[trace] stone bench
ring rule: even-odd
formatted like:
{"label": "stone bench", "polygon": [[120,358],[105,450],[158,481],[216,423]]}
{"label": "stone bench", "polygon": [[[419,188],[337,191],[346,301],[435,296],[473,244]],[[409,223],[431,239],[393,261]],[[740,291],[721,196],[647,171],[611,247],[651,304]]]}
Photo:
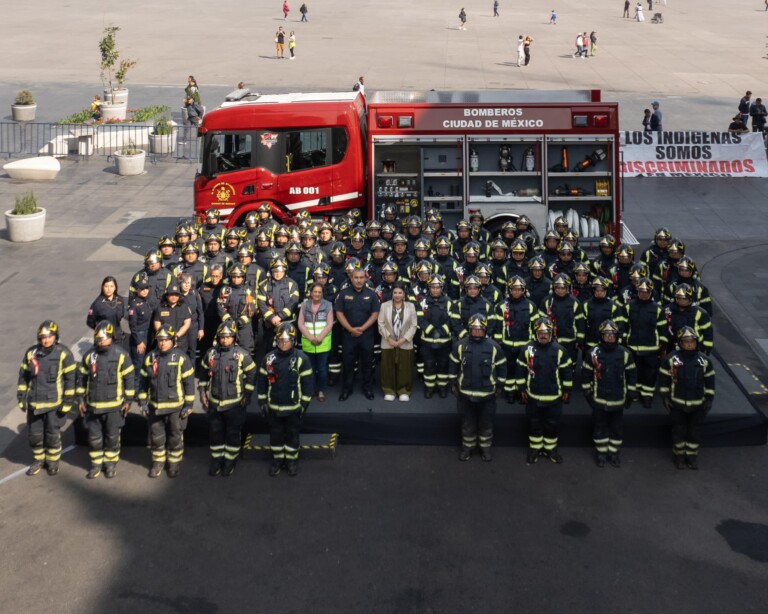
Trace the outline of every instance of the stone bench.
{"label": "stone bench", "polygon": [[7,163],[3,166],[3,170],[13,179],[23,181],[46,181],[55,179],[61,168],[60,162],[55,158],[51,156],[41,156],[38,157],[22,159]]}

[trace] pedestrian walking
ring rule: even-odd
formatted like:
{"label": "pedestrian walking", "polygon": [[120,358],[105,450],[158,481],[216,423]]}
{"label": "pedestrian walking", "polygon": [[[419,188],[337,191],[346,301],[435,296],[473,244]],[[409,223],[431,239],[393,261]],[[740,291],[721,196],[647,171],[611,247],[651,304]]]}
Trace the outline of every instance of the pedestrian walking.
{"label": "pedestrian walking", "polygon": [[525,36],[523,43],[523,48],[525,59],[525,63],[524,61],[525,67],[529,65],[531,57],[530,47],[533,42],[533,38],[530,36]]}
{"label": "pedestrian walking", "polygon": [[294,53],[296,43],[296,39],[294,31],[291,31],[289,35],[289,47],[290,55],[289,60],[291,60],[295,59],[295,51]]}
{"label": "pedestrian walking", "polygon": [[524,39],[523,35],[519,35],[517,45],[517,66],[519,67],[523,66],[524,62]]}
{"label": "pedestrian walking", "polygon": [[493,5],[493,16],[495,17],[499,17],[499,13],[498,10],[499,6],[499,2],[498,0],[494,0]]}
{"label": "pedestrian walking", "polygon": [[21,362],[17,386],[17,398],[20,410],[26,412],[28,429],[28,440],[34,460],[27,471],[27,475],[32,476],[37,475],[46,465],[49,476],[58,474],[61,451],[61,440],[60,429],[65,420],[65,416],[71,409],[75,397],[76,363],[69,348],[59,343],[59,327],[53,320],[46,320],[37,328],[37,344],[27,349]]}
{"label": "pedestrian walking", "polygon": [[465,30],[466,28],[466,22],[467,18],[466,13],[464,8],[462,7],[459,14],[460,25],[459,29],[461,30]]}
{"label": "pedestrian walking", "polygon": [[577,33],[575,41],[576,51],[573,57],[575,58],[578,57],[583,58],[584,53],[583,46],[582,37],[581,32]]}
{"label": "pedestrian walking", "polygon": [[282,26],[279,26],[277,31],[275,35],[276,51],[276,55],[278,59],[284,58],[284,53],[285,33]]}
{"label": "pedestrian walking", "polygon": [[624,9],[622,17],[625,18],[630,18],[630,13],[629,15],[630,7],[630,0],[625,0],[624,5]]}
{"label": "pedestrian walking", "polygon": [[299,10],[302,16],[300,21],[303,22],[308,22],[307,16],[308,10],[306,3],[303,3],[300,8]]}
{"label": "pedestrian walking", "polygon": [[290,10],[289,5],[287,0],[284,0],[282,7],[282,9],[284,16],[284,20],[286,20]]}
{"label": "pedestrian walking", "polygon": [[555,10],[556,9],[552,9],[549,22],[550,25],[556,25],[557,21],[557,14]]}
{"label": "pedestrian walking", "polygon": [[595,31],[591,31],[589,38],[590,45],[589,52],[590,56],[595,56],[597,49],[597,43],[598,39]]}

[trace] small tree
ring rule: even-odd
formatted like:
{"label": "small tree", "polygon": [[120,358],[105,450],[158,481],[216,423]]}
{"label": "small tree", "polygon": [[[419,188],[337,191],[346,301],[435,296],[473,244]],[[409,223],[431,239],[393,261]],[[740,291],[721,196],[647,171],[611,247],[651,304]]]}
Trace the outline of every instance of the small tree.
{"label": "small tree", "polygon": [[116,41],[116,35],[120,28],[113,25],[104,28],[102,39],[99,42],[99,48],[101,56],[101,79],[105,89],[108,87],[110,92],[111,102],[114,103],[114,96],[113,77],[118,85],[122,86],[125,80],[127,72],[136,64],[136,60],[123,60],[118,63],[120,56]]}

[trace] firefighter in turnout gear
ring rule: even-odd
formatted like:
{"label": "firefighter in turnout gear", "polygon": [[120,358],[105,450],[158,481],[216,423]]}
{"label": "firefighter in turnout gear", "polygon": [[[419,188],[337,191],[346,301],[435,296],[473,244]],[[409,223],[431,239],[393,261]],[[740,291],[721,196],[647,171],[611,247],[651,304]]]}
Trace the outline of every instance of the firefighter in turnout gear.
{"label": "firefighter in turnout gear", "polygon": [[113,343],[114,329],[110,323],[100,322],[94,331],[94,345],[84,356],[79,366],[76,391],[80,415],[84,418],[89,440],[91,465],[87,478],[93,479],[99,476],[103,465],[105,477],[111,478],[115,476],[120,454],[121,430],[135,393],[134,386],[135,371],[129,355],[123,348]]}
{"label": "firefighter in turnout gear", "polygon": [[292,322],[295,317],[295,312],[299,302],[299,289],[295,282],[287,274],[287,263],[281,257],[272,261],[270,265],[270,276],[260,285],[257,295],[258,309],[262,316],[264,324],[264,334],[263,338],[266,348],[272,348],[275,330],[282,322]]}
{"label": "firefighter in turnout gear", "polygon": [[496,337],[495,314],[493,305],[480,295],[481,288],[479,279],[475,275],[471,275],[464,280],[464,295],[458,300],[451,302],[451,317],[453,336],[457,339],[461,339],[468,334],[468,326],[470,318],[474,315],[480,314],[485,318],[489,336]]}
{"label": "firefighter in turnout gear", "polygon": [[710,358],[698,350],[699,335],[691,326],[682,326],[677,335],[678,349],[670,354],[663,360],[660,370],[660,391],[665,407],[670,413],[672,424],[672,435],[675,466],[679,469],[686,468],[697,469],[700,443],[700,427],[711,408],[715,390],[715,374],[713,364]]}
{"label": "firefighter in turnout gear", "polygon": [[555,463],[562,463],[563,459],[557,449],[558,441],[558,429],[563,404],[569,402],[572,385],[573,363],[568,353],[563,346],[553,340],[553,325],[547,318],[541,317],[533,324],[534,339],[521,354],[516,365],[516,387],[522,403],[526,405],[526,414],[529,436],[528,464],[534,464],[542,454]]}
{"label": "firefighter in turnout gear", "polygon": [[689,326],[696,331],[699,348],[708,355],[713,347],[713,330],[710,316],[705,309],[693,304],[693,290],[689,284],[681,283],[675,288],[674,302],[669,304],[664,310],[664,316],[668,327],[667,338],[670,345],[676,339],[679,332],[684,326]]}
{"label": "firefighter in turnout gear", "polygon": [[210,348],[201,361],[202,370],[199,385],[200,401],[207,414],[209,425],[210,450],[212,459],[208,475],[215,476],[221,475],[230,476],[234,471],[236,462],[241,450],[242,438],[242,427],[245,421],[247,407],[255,389],[256,367],[249,353],[235,344],[236,328],[232,321],[220,323],[217,333],[218,344]]}
{"label": "firefighter in turnout gear", "polygon": [[253,327],[253,319],[256,313],[256,297],[254,292],[245,282],[245,268],[241,265],[235,265],[229,268],[229,285],[223,287],[219,296],[217,308],[219,316],[222,322],[233,321],[237,330],[236,343],[249,353],[253,353],[255,346],[255,331]]}
{"label": "firefighter in turnout gear", "polygon": [[447,398],[448,392],[449,368],[449,352],[452,344],[451,327],[451,301],[444,293],[445,282],[442,276],[433,274],[428,283],[428,294],[417,306],[418,327],[421,337],[421,353],[424,364],[424,372],[425,398],[432,398],[436,388],[440,398]]}
{"label": "firefighter in turnout gear", "polygon": [[148,418],[152,461],[149,477],[154,478],[159,477],[168,461],[168,476],[172,478],[178,476],[184,448],[183,437],[188,415],[191,411],[195,395],[194,366],[192,360],[180,349],[174,347],[175,332],[171,326],[164,325],[155,334],[157,348],[147,354],[140,371],[137,388],[142,414]]}
{"label": "firefighter in turnout gear", "polygon": [[[526,290],[525,281],[519,276],[514,276],[507,282],[508,296],[497,308],[496,316],[500,324],[500,334],[496,337],[504,351],[510,375],[514,375],[514,369],[521,352],[531,343],[533,336],[532,327],[539,314],[538,308],[525,296]],[[515,378],[510,376],[506,379],[505,392],[507,403],[514,403],[516,395],[515,388]]]}
{"label": "firefighter in turnout gear", "polygon": [[37,334],[38,343],[25,351],[20,366],[17,387],[17,397],[19,408],[27,414],[28,438],[34,460],[27,471],[27,475],[37,475],[46,465],[49,476],[58,474],[61,451],[60,428],[73,403],[75,392],[76,364],[70,350],[64,345],[59,343],[59,327],[53,320],[46,320],[38,327]]}
{"label": "firefighter in turnout gear", "polygon": [[571,280],[566,274],[560,274],[553,280],[553,294],[545,299],[541,305],[541,310],[553,324],[555,340],[566,349],[572,362],[575,364],[577,357],[577,346],[583,343],[585,330],[583,309],[580,301],[570,294]]}
{"label": "firefighter in turnout gear", "polygon": [[479,445],[482,460],[488,462],[492,460],[491,450],[493,435],[493,421],[496,410],[496,396],[503,391],[507,376],[507,367],[502,348],[493,340],[486,336],[488,322],[483,314],[475,314],[468,319],[469,334],[457,344],[450,356],[450,377],[453,381],[453,389],[458,399],[458,411],[461,417],[462,445],[458,460],[465,461],[470,459],[473,449]]}
{"label": "firefighter in turnout gear", "polygon": [[626,347],[632,351],[638,374],[638,390],[643,407],[651,408],[659,367],[660,353],[667,340],[666,334],[666,322],[662,308],[652,299],[653,283],[649,278],[643,278],[636,288],[637,298],[630,301],[626,308]]}
{"label": "firefighter in turnout gear", "polygon": [[623,410],[638,398],[636,385],[637,373],[631,352],[618,344],[620,332],[617,323],[607,319],[599,327],[600,343],[592,348],[584,358],[582,374],[582,386],[585,396],[593,411],[594,424],[593,431],[593,438],[596,448],[596,463],[598,467],[604,467],[607,460],[615,467],[620,467],[620,450],[623,440]]}
{"label": "firefighter in turnout gear", "polygon": [[296,328],[290,323],[283,323],[278,328],[275,339],[276,347],[265,355],[258,372],[257,391],[259,406],[269,425],[270,443],[273,459],[269,472],[270,477],[278,475],[282,468],[286,468],[290,476],[296,476],[298,472],[298,463],[301,421],[314,392],[312,370],[308,356],[295,346],[297,334]]}
{"label": "firefighter in turnout gear", "polygon": [[598,276],[591,282],[592,296],[583,305],[585,320],[585,334],[583,352],[585,354],[599,343],[600,339],[599,327],[605,320],[610,320],[619,326],[621,339],[623,339],[626,327],[626,321],[624,309],[612,299],[608,295],[611,285],[610,281],[602,276]]}

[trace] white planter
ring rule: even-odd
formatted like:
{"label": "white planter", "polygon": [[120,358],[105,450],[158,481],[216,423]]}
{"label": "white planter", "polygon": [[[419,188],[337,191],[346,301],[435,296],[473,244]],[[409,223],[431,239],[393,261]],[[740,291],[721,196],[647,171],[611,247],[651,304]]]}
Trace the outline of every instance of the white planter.
{"label": "white planter", "polygon": [[46,210],[41,207],[37,213],[26,215],[13,215],[12,210],[6,211],[5,215],[9,238],[13,242],[29,242],[38,240],[43,237],[46,214]]}
{"label": "white planter", "polygon": [[56,158],[49,156],[40,156],[38,157],[22,159],[7,163],[3,166],[3,170],[13,179],[19,181],[46,181],[55,179],[61,168],[60,162]]}
{"label": "white planter", "polygon": [[144,150],[139,150],[140,153],[133,155],[124,155],[116,152],[114,155],[117,173],[122,176],[130,176],[139,175],[144,172],[144,168],[146,153]]}
{"label": "white planter", "polygon": [[105,89],[103,93],[104,95],[103,101],[111,103],[114,95],[114,102],[116,103],[120,102],[125,104],[127,107],[129,90],[126,88],[116,88],[113,90]]}
{"label": "white planter", "polygon": [[127,105],[124,101],[120,103],[102,103],[101,107],[100,107],[102,115],[102,120],[106,122],[108,120],[125,120],[127,115]]}
{"label": "white planter", "polygon": [[36,104],[28,105],[14,105],[12,107],[12,114],[13,120],[18,122],[25,121],[34,121],[36,113],[37,106]]}
{"label": "white planter", "polygon": [[176,143],[176,130],[175,127],[170,135],[157,135],[150,133],[149,136],[149,148],[151,153],[163,155],[174,152]]}

